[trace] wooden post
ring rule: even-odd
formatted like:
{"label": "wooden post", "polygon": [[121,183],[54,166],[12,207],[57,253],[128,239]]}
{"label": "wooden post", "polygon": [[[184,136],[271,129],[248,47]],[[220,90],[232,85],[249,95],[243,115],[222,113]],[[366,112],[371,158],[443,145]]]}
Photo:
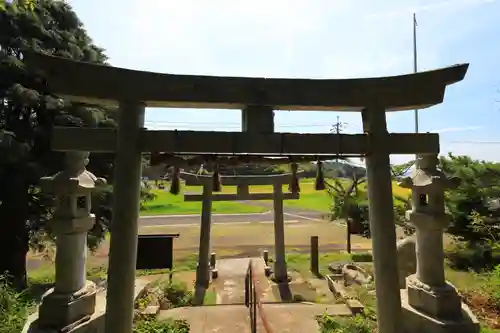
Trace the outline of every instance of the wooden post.
{"label": "wooden post", "polygon": [[210,266],[211,268],[215,268],[216,264],[216,253],[214,252],[212,252],[210,256]]}
{"label": "wooden post", "polygon": [[208,181],[203,186],[203,193],[202,206],[200,235],[199,254],[196,279],[196,286],[204,288],[208,288],[209,282],[209,261],[211,246],[210,242],[211,234],[211,225],[212,203],[212,182]]}
{"label": "wooden post", "polygon": [[310,252],[310,266],[311,272],[315,274],[319,274],[319,245],[318,236],[311,236],[310,241],[310,247],[311,245]]}
{"label": "wooden post", "polygon": [[240,195],[248,195],[249,193],[249,186],[246,184],[241,184],[237,185],[237,194]]}
{"label": "wooden post", "polygon": [[269,254],[268,250],[263,250],[262,255],[263,255],[263,259],[267,266],[269,259]]}
{"label": "wooden post", "polygon": [[275,253],[274,272],[276,281],[282,282],[286,282],[288,277],[287,274],[287,268],[285,254],[285,242],[284,227],[283,204],[283,199],[282,184],[274,184],[273,186],[274,194],[273,198],[274,216],[275,249]]}

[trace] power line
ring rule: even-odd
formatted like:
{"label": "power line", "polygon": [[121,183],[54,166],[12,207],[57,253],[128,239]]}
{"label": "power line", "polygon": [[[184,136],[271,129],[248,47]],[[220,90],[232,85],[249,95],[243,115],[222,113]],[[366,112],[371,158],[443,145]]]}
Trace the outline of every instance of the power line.
{"label": "power line", "polygon": [[[242,125],[239,123],[232,123],[210,122],[181,122],[159,121],[144,121],[148,125],[156,125],[172,127],[173,126],[206,126],[229,127],[239,127]],[[326,127],[330,128],[332,124],[283,124],[285,125],[276,124],[277,127]]]}
{"label": "power line", "polygon": [[[150,126],[175,127],[179,126],[184,127],[188,126],[191,127],[203,127],[207,126],[214,127],[219,127],[240,128],[242,123],[232,123],[210,122],[196,122],[180,121],[176,122],[168,121],[147,121],[146,119],[145,124]],[[285,124],[281,125],[276,123],[276,127],[286,128],[299,127],[320,127],[331,128],[332,124]]]}

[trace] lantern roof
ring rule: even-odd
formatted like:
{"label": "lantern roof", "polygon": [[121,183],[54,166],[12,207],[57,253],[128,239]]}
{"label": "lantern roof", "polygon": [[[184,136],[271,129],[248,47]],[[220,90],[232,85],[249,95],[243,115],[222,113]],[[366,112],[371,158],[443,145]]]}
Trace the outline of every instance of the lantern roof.
{"label": "lantern roof", "polygon": [[50,177],[43,177],[41,180],[41,185],[44,189],[52,192],[55,194],[68,194],[82,192],[88,192],[92,190],[96,187],[106,183],[105,179],[96,177],[94,174],[86,170],[76,175],[68,170],[64,170]]}
{"label": "lantern roof", "polygon": [[398,185],[404,188],[415,189],[419,189],[422,191],[427,192],[439,190],[446,191],[444,190],[456,188],[460,184],[460,179],[456,177],[449,177],[440,170],[429,168],[414,168],[411,172],[409,176],[402,178]]}

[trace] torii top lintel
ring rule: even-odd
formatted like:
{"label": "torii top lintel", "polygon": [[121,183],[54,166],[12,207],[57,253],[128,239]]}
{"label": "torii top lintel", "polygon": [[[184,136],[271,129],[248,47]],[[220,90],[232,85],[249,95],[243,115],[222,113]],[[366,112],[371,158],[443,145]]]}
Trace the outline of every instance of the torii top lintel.
{"label": "torii top lintel", "polygon": [[82,102],[100,104],[115,104],[119,101],[140,101],[151,107],[242,109],[250,105],[262,105],[269,106],[276,110],[290,110],[359,111],[368,106],[380,106],[389,111],[420,109],[441,103],[447,86],[464,79],[469,64],[462,64],[435,70],[406,75],[372,78],[346,79],[300,79],[228,77],[165,74],[133,70],[81,62],[35,53],[26,53],[24,58],[27,65],[39,71],[47,80],[50,91],[62,97]]}

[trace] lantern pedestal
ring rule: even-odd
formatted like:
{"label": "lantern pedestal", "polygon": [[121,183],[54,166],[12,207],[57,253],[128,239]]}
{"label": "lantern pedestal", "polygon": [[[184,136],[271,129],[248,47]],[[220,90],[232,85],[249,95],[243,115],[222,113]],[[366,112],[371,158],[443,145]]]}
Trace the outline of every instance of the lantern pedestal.
{"label": "lantern pedestal", "polygon": [[475,333],[479,332],[479,323],[476,318],[467,306],[461,300],[455,289],[451,284],[447,283],[445,287],[437,288],[432,288],[426,285],[421,284],[414,276],[409,276],[406,281],[407,283],[407,289],[401,290],[402,308],[402,312],[405,325],[405,332],[410,333],[424,332],[443,333]]}
{"label": "lantern pedestal", "polygon": [[406,217],[416,230],[416,256],[417,264],[416,273],[406,277],[406,289],[401,290],[403,321],[406,333],[428,332],[439,333],[478,333],[480,329],[477,319],[462,301],[455,287],[445,280],[443,235],[450,218],[445,212],[444,201],[444,191],[459,185],[457,179],[450,179],[437,169],[437,157],[432,155],[420,156],[417,160],[417,166],[411,176],[404,179],[401,183],[404,187],[412,189],[412,210],[406,212]]}
{"label": "lantern pedestal", "polygon": [[68,152],[66,156],[66,169],[51,177],[45,177],[41,179],[41,185],[44,190],[54,194],[57,202],[53,218],[49,223],[50,230],[55,237],[56,247],[56,254],[55,263],[56,277],[55,286],[43,296],[37,323],[38,330],[71,331],[71,328],[89,319],[95,310],[97,288],[94,283],[86,280],[87,238],[87,233],[95,225],[95,216],[91,212],[91,193],[97,185],[105,184],[105,180],[96,177],[85,168],[89,161],[88,158],[89,154],[85,152]]}
{"label": "lantern pedestal", "polygon": [[43,297],[43,301],[39,309],[38,327],[46,329],[54,329],[59,330],[70,325],[84,321],[89,318],[93,314],[95,309],[97,288],[94,282],[86,281],[82,289],[72,293],[63,293],[59,292],[54,288],[48,291]]}
{"label": "lantern pedestal", "polygon": [[87,232],[94,224],[95,219],[93,213],[86,217],[71,219],[60,218],[56,217],[51,223],[52,230],[56,235],[56,257],[55,261],[56,271],[56,278],[55,287],[48,291],[43,297],[39,312],[38,327],[45,329],[60,329],[88,319],[94,313],[97,289],[94,283],[86,280],[87,238]]}

